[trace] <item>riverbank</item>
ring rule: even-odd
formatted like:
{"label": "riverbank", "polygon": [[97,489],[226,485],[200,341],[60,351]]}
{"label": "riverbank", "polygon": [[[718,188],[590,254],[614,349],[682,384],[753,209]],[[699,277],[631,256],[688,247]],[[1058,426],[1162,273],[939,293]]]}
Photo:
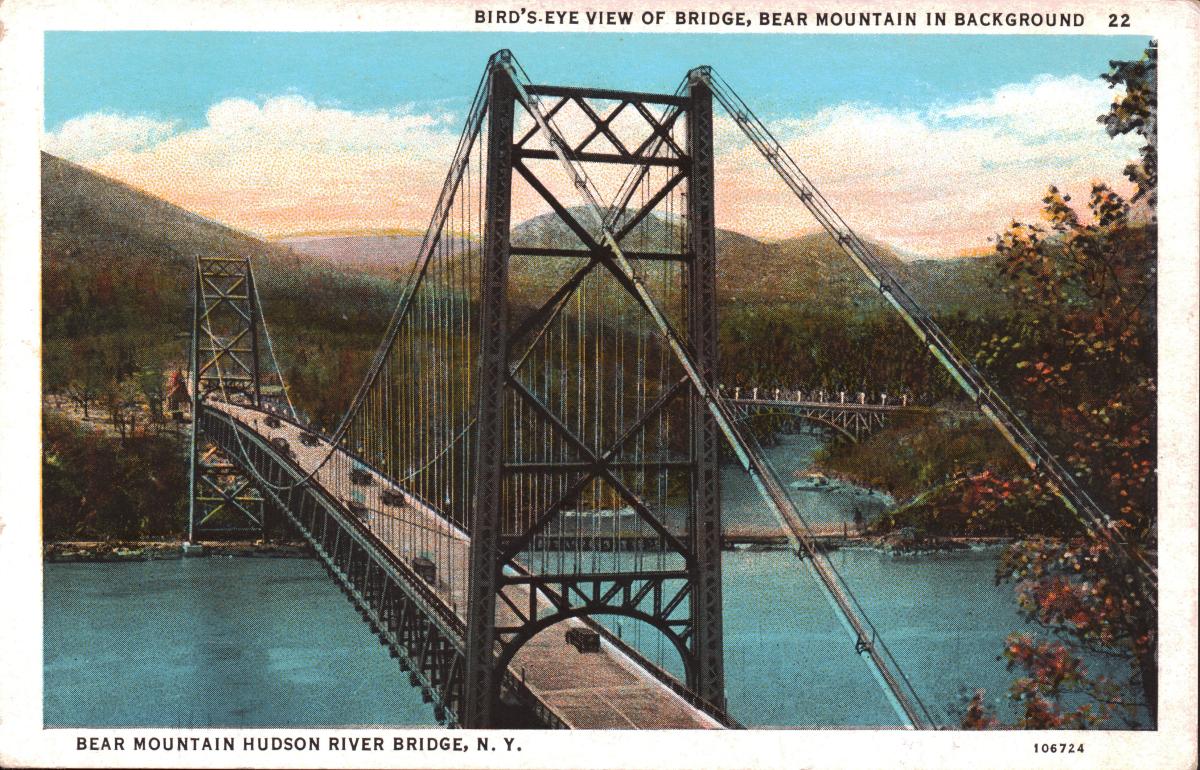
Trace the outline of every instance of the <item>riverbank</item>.
{"label": "riverbank", "polygon": [[[139,540],[135,541],[60,541],[46,544],[43,549],[44,562],[60,563],[117,562],[170,560],[197,557],[309,558],[312,554],[304,543],[284,541],[234,541],[206,542],[198,549],[185,551],[183,540]],[[969,550],[973,548],[1007,544],[1013,539],[1004,537],[949,537],[908,541],[893,534],[883,536],[873,533],[831,527],[815,529],[813,535],[819,549],[826,552],[846,547],[871,549],[889,553],[906,555]],[[780,528],[743,526],[727,529],[722,539],[723,550],[777,551],[790,549],[787,533]]]}
{"label": "riverbank", "polygon": [[[828,525],[810,528],[813,538],[820,550],[831,551],[843,547],[867,548],[892,553],[913,554],[968,550],[974,548],[1009,544],[1015,539],[1007,536],[966,536],[914,537],[902,532],[881,533],[870,531],[860,531],[849,525]],[[790,547],[787,533],[784,529],[758,526],[727,527],[722,538],[722,547],[726,550],[767,550],[786,549]]]}
{"label": "riverbank", "polygon": [[253,540],[206,542],[196,550],[189,548],[185,554],[184,542],[180,540],[138,540],[134,541],[59,541],[45,544],[43,550],[44,561],[57,563],[70,562],[111,562],[169,560],[195,556],[212,557],[230,557],[307,558],[312,554],[304,543],[297,541],[275,541]]}

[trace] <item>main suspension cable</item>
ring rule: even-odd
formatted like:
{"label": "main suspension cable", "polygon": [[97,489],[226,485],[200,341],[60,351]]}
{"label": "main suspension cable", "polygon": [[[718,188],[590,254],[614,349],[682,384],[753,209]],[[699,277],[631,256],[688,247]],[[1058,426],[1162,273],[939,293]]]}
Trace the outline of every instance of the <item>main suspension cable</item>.
{"label": "main suspension cable", "polygon": [[605,215],[598,192],[551,117],[544,113],[538,99],[528,93],[529,78],[508,51],[502,51],[497,65],[506,71],[512,80],[518,99],[539,125],[556,156],[578,192],[591,207],[601,224],[599,239],[608,252],[607,266],[650,316],[685,372],[697,394],[706,405],[739,461],[772,511],[784,526],[795,549],[806,554],[829,602],[855,641],[856,649],[866,653],[869,666],[899,717],[909,726],[920,728],[931,726],[933,720],[906,678],[893,672],[898,667],[881,650],[878,638],[849,597],[849,588],[840,581],[784,490],[773,488],[769,465],[752,450],[740,433],[734,420],[720,398],[699,373],[687,345],[657,305],[631,267]]}

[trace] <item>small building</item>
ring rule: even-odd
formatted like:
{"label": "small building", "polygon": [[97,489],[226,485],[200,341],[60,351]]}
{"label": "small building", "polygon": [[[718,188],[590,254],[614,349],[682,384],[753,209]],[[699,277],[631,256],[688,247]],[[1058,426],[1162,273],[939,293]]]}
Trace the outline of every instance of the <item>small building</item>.
{"label": "small building", "polygon": [[165,410],[172,419],[179,421],[184,420],[184,411],[191,408],[191,400],[188,390],[187,379],[180,370],[175,370],[169,375],[166,387]]}

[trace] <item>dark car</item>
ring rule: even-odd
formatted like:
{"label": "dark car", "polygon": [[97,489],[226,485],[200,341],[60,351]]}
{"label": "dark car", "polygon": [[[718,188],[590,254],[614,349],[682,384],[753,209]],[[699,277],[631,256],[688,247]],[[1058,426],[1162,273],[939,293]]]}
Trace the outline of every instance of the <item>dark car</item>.
{"label": "dark car", "polygon": [[575,627],[567,630],[565,634],[565,641],[575,647],[579,652],[584,653],[599,652],[600,648],[600,637],[598,633],[590,628],[582,627]]}
{"label": "dark car", "polygon": [[411,563],[414,571],[420,578],[431,585],[436,585],[436,565],[432,560],[424,556],[414,557]]}

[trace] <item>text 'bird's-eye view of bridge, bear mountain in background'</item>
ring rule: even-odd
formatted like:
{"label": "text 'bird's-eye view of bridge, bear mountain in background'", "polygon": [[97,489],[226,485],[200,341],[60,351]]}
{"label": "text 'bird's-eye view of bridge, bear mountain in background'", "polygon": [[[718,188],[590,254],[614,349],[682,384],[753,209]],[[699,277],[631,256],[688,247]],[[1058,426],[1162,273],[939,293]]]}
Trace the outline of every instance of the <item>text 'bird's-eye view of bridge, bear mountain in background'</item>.
{"label": "text 'bird's-eye view of bridge, bear mountain in background'", "polygon": [[[622,91],[619,72],[602,87],[538,82],[504,49],[486,61],[424,234],[305,234],[265,244],[53,156],[42,155],[46,307],[47,352],[44,362],[48,559],[70,561],[91,532],[136,542],[152,530],[185,529],[185,556],[216,554],[236,543],[288,542],[314,559],[347,598],[402,685],[412,687],[431,719],[449,726],[672,729],[820,723],[755,712],[747,659],[753,627],[782,611],[821,634],[772,642],[769,655],[822,660],[820,679],[870,716],[847,714],[837,723],[927,729],[993,726],[1009,720],[1027,727],[1150,727],[1156,722],[1158,598],[1153,474],[1154,272],[1153,160],[1131,165],[1132,201],[1097,183],[1088,223],[1051,187],[1044,227],[1012,223],[989,256],[918,260],[856,232],[802,169],[805,164],[714,66],[693,67],[670,92]],[[966,643],[952,637],[931,653],[910,618],[950,611],[918,584],[902,608],[888,602],[890,569],[967,554],[984,561],[990,600],[1008,607],[1014,637],[997,637],[985,657],[1031,674],[1029,690],[987,700],[981,690],[952,693],[923,673]],[[723,141],[766,170],[804,237],[764,242],[716,225]],[[107,519],[98,485],[77,475],[87,471],[132,479],[110,510],[141,510],[135,496],[175,496],[172,525],[142,514]],[[762,555],[806,602],[804,613],[742,573],[746,554]],[[1139,62],[1112,62],[1125,98],[1153,98],[1154,45]],[[152,368],[138,362],[138,334],[165,353]],[[1057,634],[1049,641],[1019,630],[1020,614]],[[800,683],[778,682],[781,703],[802,698]],[[1143,123],[1095,128],[1150,136]],[[1055,664],[1072,669],[1039,690]]]}

